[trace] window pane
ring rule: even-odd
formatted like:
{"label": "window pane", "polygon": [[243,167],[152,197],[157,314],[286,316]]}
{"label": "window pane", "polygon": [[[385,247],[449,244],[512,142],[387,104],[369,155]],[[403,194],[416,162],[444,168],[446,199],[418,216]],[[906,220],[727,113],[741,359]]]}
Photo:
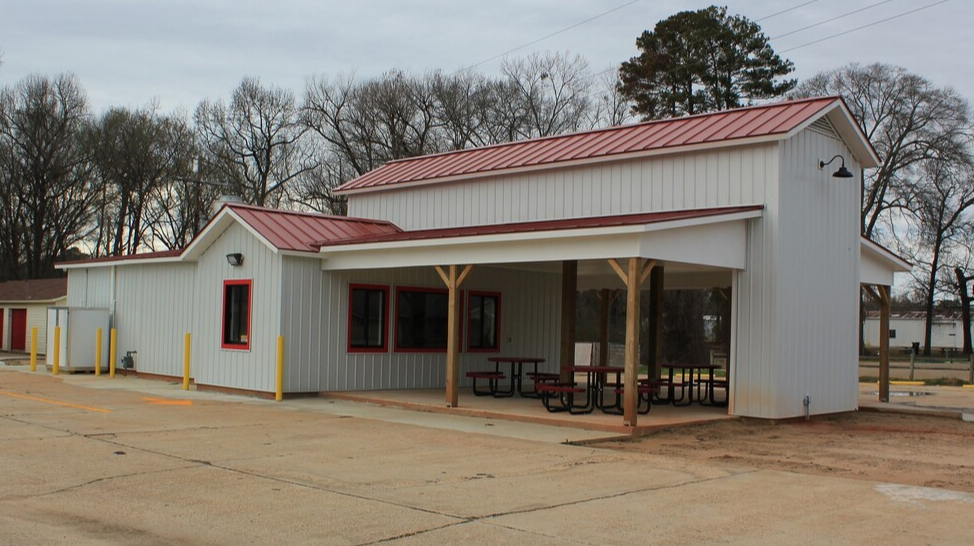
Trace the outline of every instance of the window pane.
{"label": "window pane", "polygon": [[401,348],[439,349],[446,348],[447,344],[448,309],[448,295],[441,293],[410,291],[404,290],[398,292],[397,307],[397,346]]}
{"label": "window pane", "polygon": [[497,340],[497,316],[498,297],[489,295],[471,295],[470,300],[470,306],[468,330],[469,340],[469,347],[473,349],[490,349],[498,347]]}
{"label": "window pane", "polygon": [[385,292],[380,289],[353,288],[351,292],[351,346],[359,348],[380,348],[384,345],[385,305]]}
{"label": "window pane", "polygon": [[223,343],[231,345],[247,345],[249,340],[249,285],[239,284],[229,284],[225,286],[224,303],[224,328]]}

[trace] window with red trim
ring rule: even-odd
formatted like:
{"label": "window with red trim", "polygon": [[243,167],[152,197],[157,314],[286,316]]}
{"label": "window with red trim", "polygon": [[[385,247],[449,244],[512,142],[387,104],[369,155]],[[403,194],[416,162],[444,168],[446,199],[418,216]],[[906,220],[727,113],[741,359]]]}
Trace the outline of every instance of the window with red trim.
{"label": "window with red trim", "polygon": [[468,351],[477,352],[491,352],[499,350],[500,342],[500,294],[496,293],[471,291],[469,294],[467,331]]}
{"label": "window with red trim", "polygon": [[447,290],[427,288],[396,288],[396,351],[445,351],[447,347],[448,327],[449,296]]}
{"label": "window with red trim", "polygon": [[224,280],[223,308],[222,348],[231,349],[250,350],[250,341],[252,280]]}
{"label": "window with red trim", "polygon": [[384,352],[387,348],[387,337],[389,287],[385,286],[350,284],[348,327],[349,331],[348,348],[349,352]]}

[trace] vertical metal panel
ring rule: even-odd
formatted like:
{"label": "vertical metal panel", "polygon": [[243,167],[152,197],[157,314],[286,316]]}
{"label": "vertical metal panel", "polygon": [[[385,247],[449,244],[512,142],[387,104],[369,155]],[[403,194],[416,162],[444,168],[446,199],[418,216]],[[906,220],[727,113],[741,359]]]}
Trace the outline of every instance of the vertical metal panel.
{"label": "vertical metal panel", "polygon": [[118,356],[119,360],[128,351],[137,351],[136,366],[140,372],[172,376],[182,376],[182,353],[184,332],[193,332],[194,288],[195,264],[159,263],[155,264],[126,265],[117,268],[115,326],[118,331]]}
{"label": "vertical metal panel", "polygon": [[860,173],[860,167],[842,141],[814,130],[805,130],[782,144],[781,214],[790,220],[779,224],[780,244],[777,309],[779,334],[777,391],[776,412],[782,416],[800,415],[803,411],[801,401],[806,394],[811,398],[811,413],[827,413],[852,410],[857,407],[858,393],[857,325],[858,309],[860,245],[859,230],[859,179],[832,179],[830,169],[820,170],[817,163],[836,154],[843,154],[852,173]]}
{"label": "vertical metal panel", "polygon": [[453,183],[435,184],[398,190],[349,195],[349,212],[351,216],[389,220],[406,230],[516,222],[754,204],[763,204],[766,169],[752,169],[755,163],[765,164],[777,148],[775,143],[616,162],[490,177]]}
{"label": "vertical metal panel", "polygon": [[[31,350],[31,332],[33,327],[37,327],[38,331],[38,353],[42,354],[46,354],[47,342],[47,307],[53,307],[66,306],[67,299],[63,298],[49,304],[31,304],[23,305],[26,310],[26,340],[25,347],[28,352]],[[7,347],[9,347],[9,340],[3,339]],[[4,325],[10,324],[10,322],[5,320]],[[18,307],[18,305],[11,305],[11,307]],[[5,334],[4,338],[10,337]]]}
{"label": "vertical metal panel", "polygon": [[[229,227],[198,259],[194,291],[195,297],[192,359],[195,379],[198,383],[269,392],[274,390],[277,335],[281,335],[281,256],[275,253],[238,223]],[[250,349],[246,351],[221,349],[222,327],[223,282],[228,279],[252,279]],[[234,267],[228,264],[225,254],[238,252],[244,255],[243,265]]]}
{"label": "vertical metal panel", "polygon": [[[442,281],[432,268],[408,268],[389,270],[322,272],[312,276],[308,263],[300,264],[288,258],[285,262],[284,301],[284,328],[293,339],[289,344],[302,347],[291,351],[287,366],[303,375],[297,383],[302,390],[307,386],[322,391],[428,388],[445,387],[445,355],[441,353],[399,353],[394,350],[395,287],[400,286],[442,287]],[[540,355],[548,359],[548,369],[557,369],[560,302],[558,298],[559,282],[558,275],[483,267],[476,267],[464,285],[464,293],[472,289],[502,292],[501,354]],[[386,353],[348,353],[347,348],[348,283],[384,284],[390,286],[389,349]],[[297,314],[287,309],[289,299],[311,285],[321,282],[319,294],[301,315],[308,322],[299,328],[299,333],[291,332],[290,325],[297,323]],[[463,350],[460,361],[461,378],[468,370],[486,367],[489,353],[468,353]],[[289,275],[307,285],[303,290],[286,279]],[[289,388],[296,383],[288,375]]]}
{"label": "vertical metal panel", "polygon": [[112,301],[111,267],[96,267],[85,269],[68,269],[68,306],[77,307],[110,308]]}
{"label": "vertical metal panel", "polygon": [[803,396],[810,395],[812,414],[853,410],[857,404],[856,320],[858,304],[859,236],[858,181],[831,178],[830,173],[818,169],[818,160],[842,152],[854,173],[859,171],[853,157],[840,140],[807,130],[780,144],[780,161],[754,162],[754,171],[765,170],[768,180],[781,179],[766,186],[764,218],[749,223],[748,268],[739,275],[738,344],[734,391],[734,414],[783,419],[803,414]]}

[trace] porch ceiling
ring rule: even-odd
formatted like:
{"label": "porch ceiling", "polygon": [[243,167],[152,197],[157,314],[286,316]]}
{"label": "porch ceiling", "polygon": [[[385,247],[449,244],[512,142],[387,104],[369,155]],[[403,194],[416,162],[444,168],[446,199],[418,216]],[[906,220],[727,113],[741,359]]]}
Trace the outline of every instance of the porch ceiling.
{"label": "porch ceiling", "polygon": [[[743,269],[746,264],[746,220],[762,217],[761,208],[700,217],[642,224],[501,233],[326,246],[321,248],[323,270],[345,270],[429,266],[449,264],[510,265],[531,268],[547,263],[568,260],[603,260],[611,258],[640,257],[678,264],[688,270]],[[587,276],[602,277],[602,271],[594,271]],[[586,277],[586,272],[582,269],[579,277]]]}

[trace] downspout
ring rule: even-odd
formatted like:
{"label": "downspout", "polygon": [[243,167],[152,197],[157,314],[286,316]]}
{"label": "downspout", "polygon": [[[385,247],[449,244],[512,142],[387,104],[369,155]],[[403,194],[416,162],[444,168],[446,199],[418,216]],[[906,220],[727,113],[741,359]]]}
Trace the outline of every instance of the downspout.
{"label": "downspout", "polygon": [[117,266],[113,265],[111,268],[111,280],[110,287],[111,291],[110,298],[111,296],[110,305],[110,328],[115,328],[116,298],[116,282]]}

